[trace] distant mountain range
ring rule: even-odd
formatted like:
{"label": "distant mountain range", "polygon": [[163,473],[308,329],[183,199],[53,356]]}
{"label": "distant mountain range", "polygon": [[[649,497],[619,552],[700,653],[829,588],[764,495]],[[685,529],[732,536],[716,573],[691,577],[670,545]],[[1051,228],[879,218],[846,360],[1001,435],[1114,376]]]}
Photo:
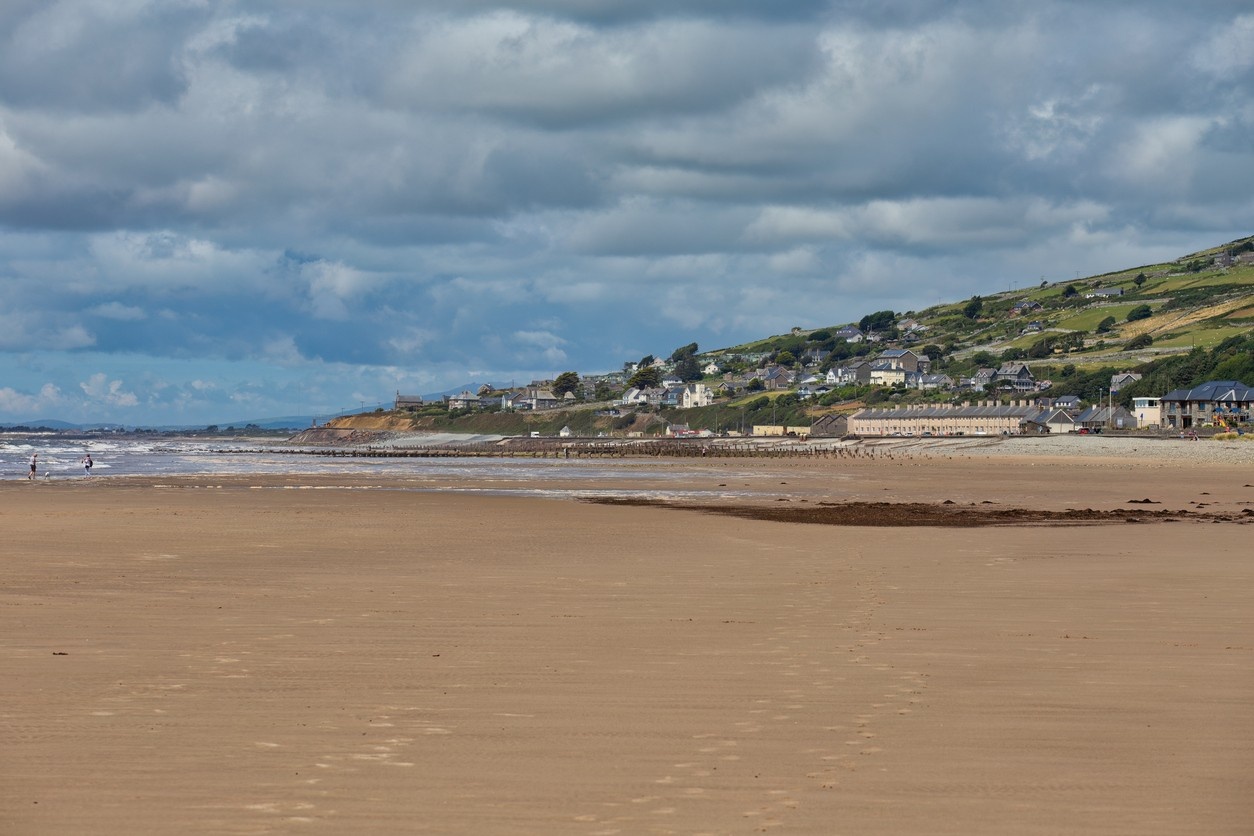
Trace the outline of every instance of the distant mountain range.
{"label": "distant mountain range", "polygon": [[189,431],[203,431],[209,426],[215,426],[220,429],[254,427],[261,430],[298,430],[310,427],[314,421],[314,416],[288,416],[275,418],[245,420],[211,425],[200,424],[192,425],[145,425],[129,426],[113,423],[78,424],[57,419],[37,419],[18,421],[0,422],[0,430],[26,429],[35,430],[48,430],[60,432],[120,432],[138,430],[152,430],[166,432]]}

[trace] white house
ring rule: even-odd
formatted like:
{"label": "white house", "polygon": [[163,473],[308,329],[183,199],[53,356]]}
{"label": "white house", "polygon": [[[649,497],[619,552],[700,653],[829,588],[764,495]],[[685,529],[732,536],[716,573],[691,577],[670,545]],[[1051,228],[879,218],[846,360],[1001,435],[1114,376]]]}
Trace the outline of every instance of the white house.
{"label": "white house", "polygon": [[713,394],[709,387],[702,383],[691,383],[684,385],[668,388],[662,398],[663,405],[671,406],[681,409],[708,406],[713,402]]}

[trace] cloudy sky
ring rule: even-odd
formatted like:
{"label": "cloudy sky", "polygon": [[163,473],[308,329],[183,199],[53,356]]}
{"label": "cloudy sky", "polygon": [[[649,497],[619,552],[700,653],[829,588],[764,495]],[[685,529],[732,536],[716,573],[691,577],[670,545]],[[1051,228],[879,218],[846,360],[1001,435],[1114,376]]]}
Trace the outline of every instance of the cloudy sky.
{"label": "cloudy sky", "polygon": [[524,382],[565,370],[604,371],[693,341],[712,349],[789,329],[844,323],[877,309],[909,310],[983,293],[1168,259],[1254,232],[1254,13],[1247,2],[991,0],[359,0],[6,0],[0,7],[0,418],[192,424],[331,412],[476,381]]}

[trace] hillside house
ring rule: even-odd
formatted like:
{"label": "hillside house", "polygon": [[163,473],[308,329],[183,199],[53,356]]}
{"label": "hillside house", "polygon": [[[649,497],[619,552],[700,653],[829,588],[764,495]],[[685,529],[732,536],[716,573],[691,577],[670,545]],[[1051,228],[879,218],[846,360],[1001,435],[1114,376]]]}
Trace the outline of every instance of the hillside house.
{"label": "hillside house", "polygon": [[993,380],[999,388],[1012,390],[1018,392],[1028,392],[1036,389],[1036,381],[1030,369],[1025,363],[1004,363],[994,374]]}
{"label": "hillside house", "polygon": [[892,360],[876,360],[869,364],[869,382],[873,385],[896,387],[905,385],[907,370],[895,365]]}
{"label": "hillside house", "polygon": [[550,390],[532,387],[528,387],[517,391],[509,393],[503,400],[503,406],[508,409],[523,411],[538,411],[554,409],[561,405],[561,400],[554,395]]}
{"label": "hillside house", "polygon": [[1137,373],[1129,372],[1123,372],[1112,375],[1109,388],[1111,393],[1118,393],[1120,388],[1131,384],[1141,379],[1142,375]]}
{"label": "hillside house", "polygon": [[625,406],[643,406],[648,405],[657,406],[661,404],[665,390],[654,387],[646,387],[642,388],[632,387],[625,391],[621,397],[620,402]]}
{"label": "hillside house", "polygon": [[886,349],[876,359],[891,362],[895,368],[900,368],[907,372],[927,372],[930,367],[930,361],[926,356],[917,354],[911,349]]}
{"label": "hillside house", "polygon": [[398,390],[394,404],[394,409],[398,411],[414,412],[422,409],[425,405],[423,398],[418,395],[401,395]]}
{"label": "hillside house", "polygon": [[691,383],[668,388],[664,391],[661,400],[661,405],[674,408],[685,409],[708,406],[713,402],[713,393],[704,383]]}
{"label": "hillside house", "polygon": [[997,373],[997,369],[987,367],[978,369],[972,377],[963,379],[962,388],[977,390],[982,390],[986,388],[988,384],[992,383]]}
{"label": "hillside house", "polygon": [[761,376],[765,389],[769,391],[774,391],[792,388],[796,379],[796,374],[792,371],[780,366],[772,366],[765,370]]}
{"label": "hillside house", "polygon": [[822,364],[832,352],[818,348],[809,348],[802,353],[799,359],[805,367],[814,367]]}
{"label": "hillside house", "polygon": [[865,336],[861,330],[855,326],[849,325],[836,330],[833,336],[838,339],[842,339],[850,343],[859,343],[863,341]]}
{"label": "hillside house", "polygon": [[455,395],[446,396],[445,401],[449,411],[468,409],[478,409],[481,405],[481,397],[477,394],[465,390]]}
{"label": "hillside house", "polygon": [[954,382],[952,378],[944,374],[917,374],[907,380],[907,385],[922,390],[950,390],[954,388]]}

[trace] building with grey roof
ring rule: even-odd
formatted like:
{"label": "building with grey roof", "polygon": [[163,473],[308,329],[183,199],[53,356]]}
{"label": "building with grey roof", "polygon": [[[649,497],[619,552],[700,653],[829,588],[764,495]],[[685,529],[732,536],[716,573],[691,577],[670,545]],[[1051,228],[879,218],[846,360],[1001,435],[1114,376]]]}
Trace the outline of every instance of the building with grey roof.
{"label": "building with grey roof", "polygon": [[1188,389],[1176,389],[1160,399],[1161,425],[1167,428],[1181,430],[1205,426],[1249,424],[1254,403],[1254,389],[1238,381],[1210,381]]}
{"label": "building with grey roof", "polygon": [[1013,401],[1005,404],[995,401],[981,401],[959,405],[919,405],[877,409],[869,408],[854,414],[849,420],[849,432],[861,436],[924,435],[1017,435],[1033,432],[1047,431],[1045,422],[1036,420],[1049,412],[1026,401]]}

